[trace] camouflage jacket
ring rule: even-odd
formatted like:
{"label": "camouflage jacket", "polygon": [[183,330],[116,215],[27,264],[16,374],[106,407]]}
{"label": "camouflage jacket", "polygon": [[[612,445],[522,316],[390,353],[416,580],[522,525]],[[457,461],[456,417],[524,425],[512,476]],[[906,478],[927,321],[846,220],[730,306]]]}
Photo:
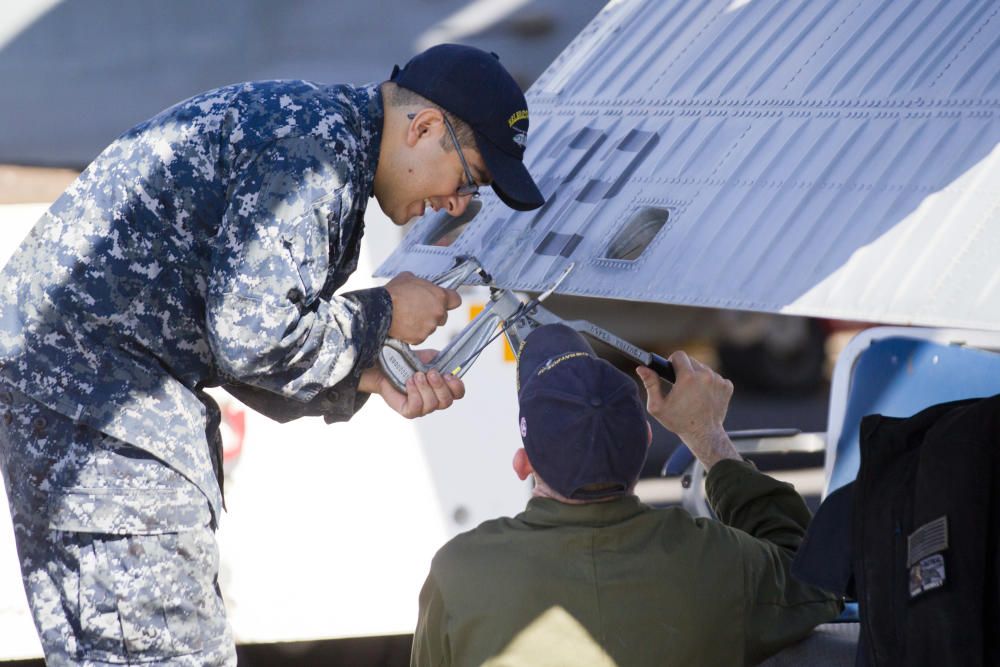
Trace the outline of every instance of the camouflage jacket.
{"label": "camouflage jacket", "polygon": [[334,295],[356,266],[365,210],[372,191],[380,144],[383,109],[379,87],[324,86],[302,81],[244,83],[210,91],[170,108],[119,137],[77,179],[36,224],[0,276],[0,380],[68,417],[153,453],[196,483],[210,500],[217,517],[222,500],[213,465],[218,410],[201,389],[224,384],[256,409],[282,420],[306,414],[322,414],[330,421],[348,419],[364,401],[355,391],[361,370],[372,365],[389,327],[392,301],[384,288]]}

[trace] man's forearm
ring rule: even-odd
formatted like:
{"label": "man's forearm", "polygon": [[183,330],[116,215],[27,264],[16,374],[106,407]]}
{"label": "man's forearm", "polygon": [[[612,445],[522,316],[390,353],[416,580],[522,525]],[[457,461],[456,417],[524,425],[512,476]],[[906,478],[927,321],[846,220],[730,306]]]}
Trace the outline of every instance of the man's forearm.
{"label": "man's forearm", "polygon": [[728,435],[723,429],[693,438],[689,437],[684,440],[685,444],[704,466],[706,471],[710,471],[715,464],[722,460],[730,460],[743,461]]}

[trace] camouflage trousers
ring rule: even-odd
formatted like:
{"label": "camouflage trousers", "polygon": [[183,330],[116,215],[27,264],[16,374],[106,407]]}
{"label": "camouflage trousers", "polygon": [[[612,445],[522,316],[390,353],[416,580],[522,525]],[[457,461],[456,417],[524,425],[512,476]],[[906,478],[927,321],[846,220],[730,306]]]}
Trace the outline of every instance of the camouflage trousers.
{"label": "camouflage trousers", "polygon": [[0,463],[11,511],[24,586],[48,665],[119,665],[123,664],[236,665],[235,648],[218,582],[219,558],[208,501],[192,482],[145,452],[71,420],[18,393],[0,388]]}

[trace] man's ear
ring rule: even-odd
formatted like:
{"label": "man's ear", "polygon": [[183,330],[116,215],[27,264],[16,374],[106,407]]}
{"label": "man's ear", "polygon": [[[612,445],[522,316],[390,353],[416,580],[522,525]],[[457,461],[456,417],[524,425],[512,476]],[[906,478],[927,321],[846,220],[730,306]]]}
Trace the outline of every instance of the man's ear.
{"label": "man's ear", "polygon": [[520,480],[524,480],[535,471],[532,466],[524,448],[523,447],[516,450],[513,460],[513,469]]}
{"label": "man's ear", "polygon": [[406,139],[407,146],[414,146],[421,138],[429,136],[436,139],[436,134],[443,125],[443,117],[440,110],[427,107],[415,113],[406,114],[410,121],[407,128]]}

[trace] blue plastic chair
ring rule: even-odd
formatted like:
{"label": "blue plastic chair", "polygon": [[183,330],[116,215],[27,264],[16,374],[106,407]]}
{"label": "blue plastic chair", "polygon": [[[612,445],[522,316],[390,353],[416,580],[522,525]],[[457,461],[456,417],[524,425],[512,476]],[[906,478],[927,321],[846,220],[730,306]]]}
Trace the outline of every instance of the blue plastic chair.
{"label": "blue plastic chair", "polygon": [[969,398],[991,396],[1000,393],[1000,354],[990,351],[1000,349],[1000,333],[917,328],[881,327],[864,331],[851,341],[838,360],[831,389],[831,404],[828,422],[825,496],[856,478],[860,462],[859,434],[861,418],[870,414],[898,417],[907,417],[935,404]]}

